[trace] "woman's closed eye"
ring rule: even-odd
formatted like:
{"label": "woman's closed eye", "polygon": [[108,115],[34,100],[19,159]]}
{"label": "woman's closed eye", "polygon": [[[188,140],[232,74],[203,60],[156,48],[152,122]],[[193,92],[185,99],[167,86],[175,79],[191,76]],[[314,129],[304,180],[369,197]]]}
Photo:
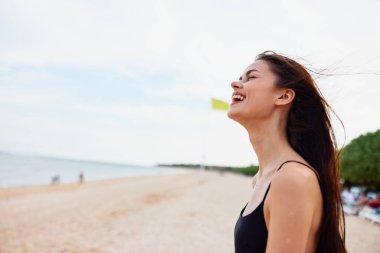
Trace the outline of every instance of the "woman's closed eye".
{"label": "woman's closed eye", "polygon": [[248,78],[243,81],[243,78],[241,77],[240,76],[239,81],[241,81],[245,82],[251,79],[258,78],[255,76],[248,76],[250,77],[246,77]]}

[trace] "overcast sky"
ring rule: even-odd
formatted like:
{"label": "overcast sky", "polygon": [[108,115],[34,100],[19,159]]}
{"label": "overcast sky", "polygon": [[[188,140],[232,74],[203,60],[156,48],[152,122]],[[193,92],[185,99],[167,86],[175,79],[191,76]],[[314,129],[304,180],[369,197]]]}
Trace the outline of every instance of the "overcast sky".
{"label": "overcast sky", "polygon": [[[183,1],[129,1],[43,0],[39,1],[13,0],[0,0],[0,150],[18,153],[150,165],[158,163],[200,163],[204,154],[204,163],[220,165],[246,165],[258,162],[244,128],[227,118],[225,112],[210,110],[210,96],[230,101],[231,92],[230,83],[238,78],[259,52],[269,50],[283,53],[317,69],[328,68],[336,76],[317,80],[321,90],[345,125],[346,144],[355,137],[380,128],[380,76],[366,73],[380,73],[380,0],[349,1],[303,1],[299,0],[277,1],[213,1],[205,0]],[[343,127],[335,123],[340,146],[344,143]],[[362,74],[342,76],[338,74],[358,72]]]}

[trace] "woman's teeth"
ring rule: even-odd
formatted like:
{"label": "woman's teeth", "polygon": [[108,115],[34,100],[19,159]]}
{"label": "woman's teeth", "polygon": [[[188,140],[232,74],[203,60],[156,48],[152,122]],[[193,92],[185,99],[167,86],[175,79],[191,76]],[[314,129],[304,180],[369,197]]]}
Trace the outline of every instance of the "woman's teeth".
{"label": "woman's teeth", "polygon": [[232,98],[236,101],[242,101],[246,98],[244,96],[240,95],[233,95]]}

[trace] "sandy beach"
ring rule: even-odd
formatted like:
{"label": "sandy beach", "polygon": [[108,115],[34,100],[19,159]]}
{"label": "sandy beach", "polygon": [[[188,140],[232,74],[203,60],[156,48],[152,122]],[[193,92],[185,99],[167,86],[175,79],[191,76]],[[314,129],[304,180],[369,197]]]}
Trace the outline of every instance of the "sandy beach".
{"label": "sandy beach", "polygon": [[[0,189],[0,253],[9,253],[28,252],[34,253],[93,252],[180,253],[201,252],[233,253],[233,229],[239,214],[249,197],[251,184],[250,178],[236,174],[189,170],[187,174],[136,176],[119,179],[63,185],[14,188],[10,189]],[[346,217],[347,235],[347,247],[350,253],[380,253],[380,226],[357,217]]]}

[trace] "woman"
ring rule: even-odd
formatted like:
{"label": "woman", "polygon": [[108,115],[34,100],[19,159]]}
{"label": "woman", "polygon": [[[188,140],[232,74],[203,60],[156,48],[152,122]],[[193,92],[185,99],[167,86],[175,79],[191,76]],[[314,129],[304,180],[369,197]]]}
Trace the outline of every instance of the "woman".
{"label": "woman", "polygon": [[248,132],[250,140],[259,160],[259,171],[252,179],[253,190],[250,199],[241,212],[235,227],[235,253],[277,252],[296,253],[312,252],[335,253],[346,252],[344,240],[344,219],[339,188],[339,179],[337,147],[328,112],[330,108],[322,96],[308,71],[301,65],[293,60],[270,51],[266,51],[256,57],[256,61],[249,65],[238,81],[232,82],[233,94],[228,116],[242,125]]}

